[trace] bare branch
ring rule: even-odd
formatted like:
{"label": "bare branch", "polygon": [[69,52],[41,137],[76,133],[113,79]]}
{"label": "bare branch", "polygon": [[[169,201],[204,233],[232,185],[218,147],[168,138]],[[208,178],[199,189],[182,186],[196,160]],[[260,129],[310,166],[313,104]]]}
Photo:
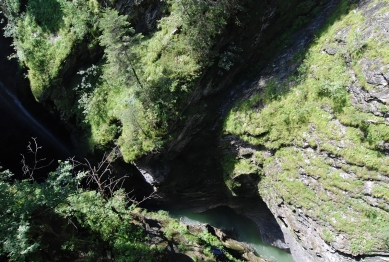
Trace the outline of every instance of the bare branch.
{"label": "bare branch", "polygon": [[134,198],[133,197],[129,199],[134,205],[138,205],[142,203],[147,200],[155,198],[163,198],[157,194],[157,188],[154,187],[154,191],[149,195],[144,197],[143,198],[141,201],[138,201]]}
{"label": "bare branch", "polygon": [[49,166],[53,163],[54,160],[51,160],[49,164],[43,165],[40,164],[41,162],[46,161],[46,158],[38,158],[38,152],[42,147],[38,146],[38,144],[36,138],[32,137],[33,143],[29,142],[27,148],[27,153],[33,154],[33,162],[31,166],[27,163],[25,156],[21,153],[22,158],[21,162],[22,166],[22,171],[24,175],[28,175],[32,181],[33,179],[34,181],[33,174],[34,176],[34,171],[45,168]]}
{"label": "bare branch", "polygon": [[[115,192],[123,187],[124,182],[129,176],[125,175],[120,177],[115,177],[112,168],[112,163],[117,159],[121,157],[121,153],[118,147],[114,147],[109,153],[105,152],[100,162],[94,165],[88,160],[84,159],[85,162],[79,162],[73,158],[69,160],[73,163],[73,167],[84,167],[87,173],[85,182],[88,188],[92,187],[92,185],[97,187],[96,189],[107,202],[112,196],[113,198]],[[126,199],[127,203],[131,203],[134,205],[138,205],[143,202],[149,199],[156,198],[161,198],[156,194],[157,190],[155,187],[153,191],[149,196],[145,197],[140,201],[136,200],[134,196],[130,196],[133,194],[134,190],[124,194]]]}
{"label": "bare branch", "polygon": [[70,219],[68,219],[69,223],[70,221],[71,223],[76,229],[78,232],[78,229],[74,222]]}
{"label": "bare branch", "polygon": [[121,156],[119,148],[115,147],[108,153],[104,153],[102,159],[96,166],[92,165],[88,159],[83,159],[85,160],[84,164],[74,159],[74,158],[69,160],[73,162],[74,167],[84,166],[87,172],[86,179],[86,184],[89,188],[93,185],[97,186],[97,191],[107,200],[112,197],[115,191],[121,188],[125,179],[129,176],[123,176],[119,178],[114,178],[112,170],[112,163]]}

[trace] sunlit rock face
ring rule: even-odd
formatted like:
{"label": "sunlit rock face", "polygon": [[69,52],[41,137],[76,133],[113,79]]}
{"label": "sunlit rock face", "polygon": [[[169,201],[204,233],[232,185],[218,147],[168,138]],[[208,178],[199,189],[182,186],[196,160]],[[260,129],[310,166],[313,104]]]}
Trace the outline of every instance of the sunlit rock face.
{"label": "sunlit rock face", "polygon": [[244,97],[245,101],[232,109],[227,119],[224,129],[231,141],[228,154],[232,159],[233,165],[228,170],[228,183],[233,192],[238,192],[241,186],[239,177],[254,173],[258,174],[258,191],[280,225],[295,261],[383,261],[388,254],[388,236],[389,216],[387,183],[389,179],[388,156],[387,98],[389,91],[387,71],[389,61],[387,53],[389,6],[385,1],[360,1],[354,2],[334,1],[337,5],[332,6],[332,17],[327,16],[323,29],[316,32],[314,42],[301,49],[290,49],[275,59],[271,66],[267,67],[253,84],[251,93]]}
{"label": "sunlit rock face", "polygon": [[[182,107],[182,115],[169,129],[164,146],[133,161],[147,182],[155,186],[163,204],[201,211],[226,204],[256,221],[265,242],[291,251],[296,261],[352,261],[368,255],[386,255],[388,243],[388,157],[389,140],[387,117],[389,96],[388,15],[388,4],[384,1],[338,1],[295,1],[296,8],[316,13],[305,29],[293,34],[284,52],[275,54],[267,50],[281,36],[285,28],[297,21],[302,23],[304,13],[286,19],[291,9],[284,11],[282,1],[263,1],[261,16],[249,26],[235,30],[238,25],[230,25],[229,33],[222,36],[214,48],[221,50],[221,55],[229,52],[233,42],[245,43],[230,71],[220,71],[219,62],[204,71]],[[157,28],[157,22],[166,12],[163,2],[151,0],[137,1],[108,1],[100,0],[100,4],[113,7],[127,15],[136,31],[150,36]],[[85,46],[79,45],[64,62],[59,78],[71,78],[82,66],[98,61],[103,55],[103,50],[97,46],[88,53]],[[264,62],[258,67],[252,66],[262,58]],[[179,34],[179,28],[175,28],[170,35]],[[314,8],[321,3],[321,10]],[[67,127],[72,130],[70,119]],[[262,198],[268,207],[261,204]],[[53,106],[46,101],[47,107]],[[235,101],[247,101],[240,104]]]}

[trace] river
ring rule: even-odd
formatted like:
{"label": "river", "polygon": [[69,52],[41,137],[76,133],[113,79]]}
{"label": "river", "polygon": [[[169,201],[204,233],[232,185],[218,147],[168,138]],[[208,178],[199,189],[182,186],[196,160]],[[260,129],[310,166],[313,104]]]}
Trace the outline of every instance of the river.
{"label": "river", "polygon": [[[46,158],[49,163],[51,159],[65,159],[72,156],[71,149],[61,137],[61,134],[54,133],[27,110],[12,91],[12,89],[3,84],[1,80],[4,75],[0,74],[0,125],[1,130],[0,143],[1,148],[0,153],[0,165],[10,169],[15,173],[19,173],[21,168],[20,161],[21,157],[20,154],[26,154],[26,147],[28,143],[32,141],[32,137],[36,138],[38,143],[42,148],[41,157]],[[228,207],[220,207],[201,213],[195,213],[187,210],[171,211],[172,216],[188,224],[207,223],[213,226],[223,229],[233,229],[237,236],[237,240],[250,244],[260,256],[271,261],[278,262],[293,262],[291,255],[286,252],[272,246],[263,243],[260,238],[260,234],[258,229],[254,222],[247,218],[238,214]]]}
{"label": "river", "polygon": [[230,208],[226,207],[219,207],[200,213],[196,213],[186,210],[171,210],[169,214],[187,224],[193,224],[206,223],[221,229],[233,230],[236,235],[238,240],[246,243],[253,247],[260,257],[273,262],[293,262],[292,256],[288,253],[282,250],[266,244],[261,241],[259,229],[253,221],[243,216],[238,214]]}

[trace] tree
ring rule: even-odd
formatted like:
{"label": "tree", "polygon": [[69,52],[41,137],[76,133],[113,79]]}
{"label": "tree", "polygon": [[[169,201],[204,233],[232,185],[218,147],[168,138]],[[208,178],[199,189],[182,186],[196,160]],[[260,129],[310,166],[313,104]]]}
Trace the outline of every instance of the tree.
{"label": "tree", "polygon": [[134,61],[136,58],[135,52],[131,52],[131,45],[140,40],[142,35],[138,34],[135,34],[135,30],[131,27],[129,22],[127,22],[127,16],[119,15],[116,10],[106,9],[101,20],[100,21],[99,26],[102,31],[102,35],[100,37],[100,44],[105,47],[105,53],[110,67],[113,72],[112,77],[124,76],[127,83],[128,84],[131,80],[133,76],[138,84],[142,89],[143,87],[134,66]]}
{"label": "tree", "polygon": [[2,19],[3,19],[2,15],[4,15],[6,18],[8,22],[6,26],[4,28],[4,35],[7,37],[14,37],[16,34],[16,25],[19,14],[20,8],[20,4],[19,0],[0,0],[0,23],[4,22],[3,21]]}
{"label": "tree", "polygon": [[0,12],[3,13],[9,19],[15,18],[16,16],[19,12],[20,4],[19,0],[0,0]]}
{"label": "tree", "polygon": [[[122,179],[111,178],[110,166],[112,161],[117,157],[118,149],[104,156],[103,160],[96,166],[92,166],[89,162],[83,163],[72,160],[61,162],[56,170],[50,173],[44,182],[38,184],[33,177],[33,171],[38,169],[43,160],[37,156],[39,147],[28,151],[35,155],[31,164],[24,162],[23,171],[27,170],[28,178],[20,181],[12,179],[13,174],[8,171],[0,171],[0,204],[2,208],[0,215],[0,261],[8,257],[8,261],[73,261],[81,256],[92,261],[108,257],[114,257],[116,261],[142,261],[155,251],[151,251],[144,238],[143,227],[133,223],[131,212],[137,203],[134,199],[129,198],[123,189],[120,189]],[[80,186],[83,178],[87,185],[95,183],[97,189],[84,189]],[[87,167],[85,171],[74,171],[81,166]]]}
{"label": "tree", "polygon": [[189,35],[187,44],[194,49],[198,59],[203,60],[202,62],[210,62],[210,56],[212,56],[213,47],[216,43],[219,36],[223,33],[226,28],[226,25],[232,20],[236,19],[235,15],[238,10],[242,9],[240,2],[235,0],[220,0],[216,1],[202,0],[179,0],[175,2],[175,6],[183,22],[182,28],[185,34]]}
{"label": "tree", "polygon": [[72,175],[72,165],[68,162],[61,162],[56,171],[50,173],[47,179],[44,183],[39,183],[35,182],[30,178],[20,181],[11,180],[13,175],[8,171],[4,171],[0,173],[0,203],[2,207],[2,212],[0,212],[0,251],[0,256],[5,255],[9,257],[10,261],[23,261],[29,258],[38,260],[43,259],[45,251],[42,243],[45,232],[45,228],[39,222],[43,220],[49,215],[54,215],[54,209],[59,205],[65,201],[67,197],[77,192],[77,185],[82,177],[80,173],[75,179]]}

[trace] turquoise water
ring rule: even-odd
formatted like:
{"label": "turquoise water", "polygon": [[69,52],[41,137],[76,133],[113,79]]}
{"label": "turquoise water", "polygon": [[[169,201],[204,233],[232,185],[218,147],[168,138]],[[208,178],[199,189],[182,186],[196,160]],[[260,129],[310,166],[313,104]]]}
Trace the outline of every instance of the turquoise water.
{"label": "turquoise water", "polygon": [[272,246],[265,244],[261,241],[259,230],[253,221],[243,216],[238,214],[228,207],[220,207],[200,213],[195,213],[185,210],[170,211],[170,214],[174,217],[188,224],[208,223],[213,226],[223,229],[233,229],[237,236],[238,240],[248,244],[254,248],[260,257],[276,262],[293,262],[292,256],[288,253]]}

